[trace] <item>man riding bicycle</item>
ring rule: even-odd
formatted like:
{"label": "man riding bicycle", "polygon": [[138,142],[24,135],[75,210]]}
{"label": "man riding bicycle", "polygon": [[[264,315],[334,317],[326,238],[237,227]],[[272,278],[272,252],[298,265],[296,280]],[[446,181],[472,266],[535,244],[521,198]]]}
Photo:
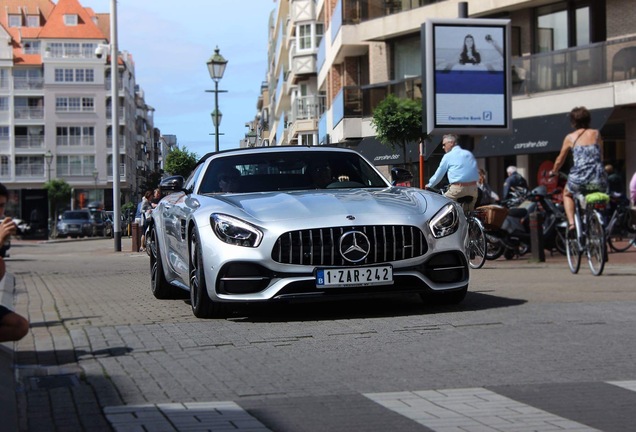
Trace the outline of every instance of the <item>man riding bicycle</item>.
{"label": "man riding bicycle", "polygon": [[429,183],[425,185],[425,190],[436,186],[442,179],[446,173],[450,186],[444,195],[456,201],[460,198],[467,196],[471,196],[473,198],[471,202],[467,204],[468,210],[472,211],[477,201],[478,193],[477,181],[479,177],[477,162],[473,154],[469,151],[461,148],[457,143],[458,135],[451,134],[443,135],[442,144],[445,154],[442,158],[439,166],[433,176],[429,179]]}

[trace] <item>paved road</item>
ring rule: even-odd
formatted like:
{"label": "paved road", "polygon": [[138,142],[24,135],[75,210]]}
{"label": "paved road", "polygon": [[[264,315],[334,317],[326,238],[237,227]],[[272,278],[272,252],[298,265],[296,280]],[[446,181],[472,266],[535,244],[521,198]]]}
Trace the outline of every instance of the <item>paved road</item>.
{"label": "paved road", "polygon": [[603,277],[593,277],[583,267],[579,276],[570,274],[562,257],[548,257],[546,263],[532,263],[527,260],[487,262],[484,268],[473,272],[469,295],[459,307],[432,307],[411,296],[379,300],[241,308],[225,319],[197,320],[184,300],[160,301],[150,297],[147,255],[130,252],[130,240],[123,239],[123,252],[114,253],[112,241],[101,240],[42,244],[15,242],[7,265],[15,277],[15,308],[31,320],[31,333],[17,344],[4,344],[0,357],[14,349],[17,407],[16,427],[5,420],[0,430],[45,431],[237,430],[242,431],[447,431],[578,430],[629,431],[636,422],[636,251],[612,255]]}

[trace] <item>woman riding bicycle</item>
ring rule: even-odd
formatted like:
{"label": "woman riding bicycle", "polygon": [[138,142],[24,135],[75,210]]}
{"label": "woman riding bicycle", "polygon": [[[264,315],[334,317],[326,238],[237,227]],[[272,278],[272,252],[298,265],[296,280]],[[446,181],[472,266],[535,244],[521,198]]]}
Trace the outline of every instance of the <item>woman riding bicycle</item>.
{"label": "woman riding bicycle", "polygon": [[590,128],[591,118],[590,112],[584,107],[575,107],[569,114],[571,125],[575,130],[566,136],[563,142],[562,148],[549,175],[555,175],[563,165],[570,149],[573,155],[573,165],[569,172],[566,186],[563,193],[563,201],[568,223],[568,230],[574,230],[574,203],[573,194],[589,191],[595,191],[606,192],[608,187],[607,176],[602,162],[603,148],[603,141],[599,131]]}

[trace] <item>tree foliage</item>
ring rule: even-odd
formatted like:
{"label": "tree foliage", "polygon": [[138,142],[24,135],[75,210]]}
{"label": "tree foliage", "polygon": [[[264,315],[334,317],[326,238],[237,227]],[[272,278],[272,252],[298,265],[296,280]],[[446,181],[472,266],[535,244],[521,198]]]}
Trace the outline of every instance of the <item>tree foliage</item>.
{"label": "tree foliage", "polygon": [[389,146],[393,149],[397,146],[401,147],[405,159],[406,157],[406,145],[411,142],[420,142],[418,141],[426,136],[422,131],[422,113],[421,100],[416,100],[405,98],[398,98],[394,94],[390,94],[381,102],[380,102],[374,111],[371,123],[375,129],[378,140],[384,145]]}
{"label": "tree foliage", "polygon": [[164,164],[164,168],[166,172],[172,175],[180,175],[187,178],[188,176],[196,165],[199,157],[194,153],[188,151],[186,147],[181,148],[176,148],[167,154]]}
{"label": "tree foliage", "polygon": [[[44,188],[47,192],[48,199],[51,206],[51,213],[50,217],[52,217],[53,221],[57,221],[58,213],[58,208],[63,207],[68,203],[72,195],[72,188],[65,180],[57,178],[49,181],[44,184]],[[54,222],[52,227],[54,231],[53,236],[55,238],[56,228],[56,223]]]}

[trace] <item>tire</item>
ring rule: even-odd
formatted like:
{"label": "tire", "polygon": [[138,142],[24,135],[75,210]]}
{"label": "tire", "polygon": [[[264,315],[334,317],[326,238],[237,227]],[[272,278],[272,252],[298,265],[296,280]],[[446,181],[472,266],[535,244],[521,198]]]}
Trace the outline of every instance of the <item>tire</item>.
{"label": "tire", "polygon": [[424,303],[436,305],[455,305],[461,303],[467,295],[468,287],[467,285],[459,289],[448,292],[442,292],[424,293],[420,295],[421,298]]}
{"label": "tire", "polygon": [[165,277],[159,246],[157,239],[156,229],[151,229],[152,239],[149,243],[149,249],[151,249],[150,256],[151,291],[156,299],[172,299],[181,297],[181,290],[171,285]]}
{"label": "tire", "polygon": [[566,241],[565,236],[566,236],[561,229],[557,229],[555,235],[555,246],[558,252],[562,254],[562,255],[566,255],[567,254],[566,247]]}
{"label": "tire", "polygon": [[607,241],[611,249],[616,252],[625,252],[633,244],[636,237],[636,230],[632,229],[628,226],[629,220],[629,215],[625,210],[611,220],[607,228]]}
{"label": "tire", "polygon": [[579,249],[578,241],[575,235],[571,235],[568,231],[566,241],[566,255],[568,263],[571,273],[575,274],[579,271],[581,259],[581,253]]}
{"label": "tire", "polygon": [[191,307],[194,315],[198,318],[212,318],[220,315],[221,311],[220,305],[211,300],[207,292],[207,282],[205,278],[205,274],[203,268],[203,261],[201,248],[196,229],[194,229],[190,236],[190,266],[189,275],[190,295]]}
{"label": "tire", "polygon": [[469,264],[471,268],[476,269],[482,268],[486,260],[487,248],[486,238],[480,221],[473,217],[468,217],[468,239],[467,252],[469,260]]}
{"label": "tire", "polygon": [[505,248],[501,241],[486,233],[486,243],[487,241],[486,250],[486,260],[495,260],[502,256],[504,252]]}
{"label": "tire", "polygon": [[605,236],[601,217],[596,211],[590,214],[587,226],[587,248],[586,248],[589,267],[593,275],[598,276],[602,274],[607,256],[607,249]]}

